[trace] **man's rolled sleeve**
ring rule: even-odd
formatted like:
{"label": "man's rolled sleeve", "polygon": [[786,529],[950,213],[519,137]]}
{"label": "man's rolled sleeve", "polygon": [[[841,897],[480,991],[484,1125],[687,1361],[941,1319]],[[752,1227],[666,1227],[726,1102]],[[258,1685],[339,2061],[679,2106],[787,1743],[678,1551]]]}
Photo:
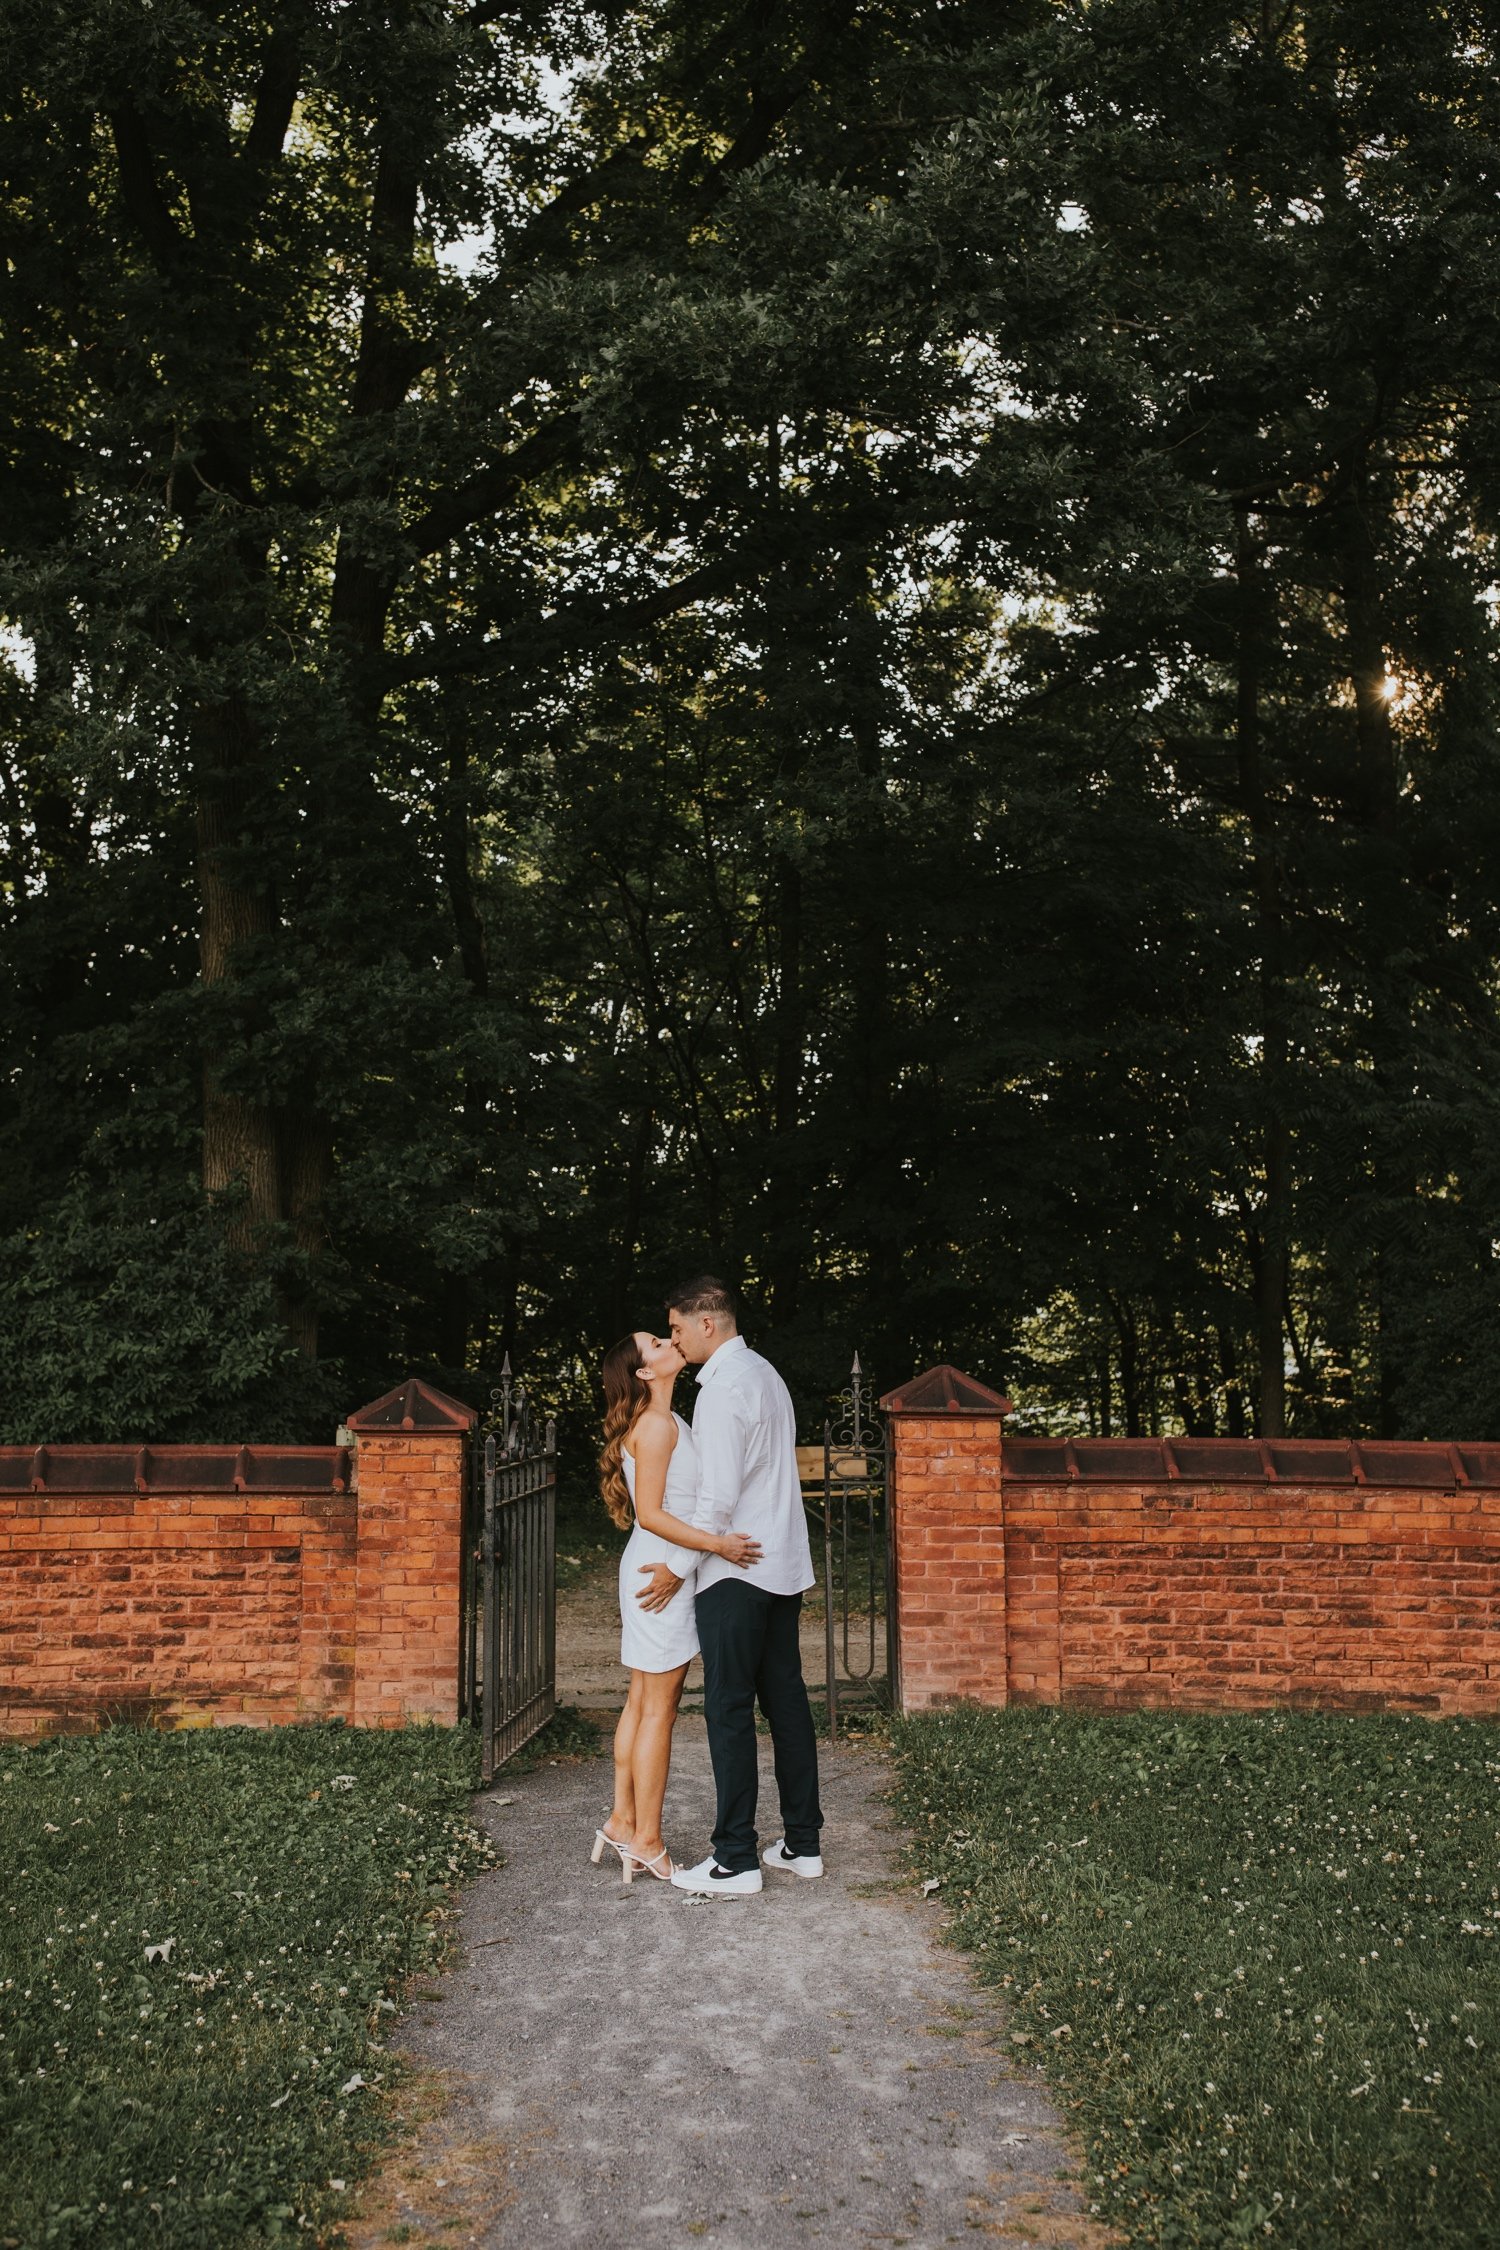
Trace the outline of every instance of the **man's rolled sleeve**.
{"label": "man's rolled sleeve", "polygon": [[739,1500],[744,1471],[746,1436],[732,1398],[710,1389],[700,1399],[692,1428],[698,1451],[699,1487],[693,1523],[701,1529],[721,1534],[729,1529]]}
{"label": "man's rolled sleeve", "polygon": [[679,1547],[675,1543],[667,1542],[669,1554],[663,1558],[676,1576],[685,1583],[695,1580],[698,1568],[704,1558],[701,1551]]}
{"label": "man's rolled sleeve", "polygon": [[[656,1562],[668,1569],[684,1584],[695,1583],[699,1566],[704,1558],[702,1551],[683,1548],[664,1539],[661,1544],[666,1551],[657,1555]],[[640,1578],[636,1590],[638,1599],[651,1591],[656,1581]]]}

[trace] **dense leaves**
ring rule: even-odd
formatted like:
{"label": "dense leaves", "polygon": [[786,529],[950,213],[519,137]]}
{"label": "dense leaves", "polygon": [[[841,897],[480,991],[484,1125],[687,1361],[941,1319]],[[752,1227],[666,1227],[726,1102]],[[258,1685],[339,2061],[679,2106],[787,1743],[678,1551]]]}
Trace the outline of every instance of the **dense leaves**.
{"label": "dense leaves", "polygon": [[711,1260],[747,1283],[757,1327],[811,1404],[860,1349],[891,1380],[940,1355],[1007,1382],[1050,1427],[1494,1433],[1497,853],[1496,25],[1484,5],[1389,14],[1361,0],[1239,11],[1215,0],[860,8],[349,6],[285,0],[250,9],[25,0],[3,100],[7,554],[0,579],[6,1083],[0,1220],[17,1286],[4,1313],[7,1437],[321,1434],[330,1412],[414,1369],[477,1393],[510,1347],[562,1402],[609,1333],[653,1317],[673,1268]]}

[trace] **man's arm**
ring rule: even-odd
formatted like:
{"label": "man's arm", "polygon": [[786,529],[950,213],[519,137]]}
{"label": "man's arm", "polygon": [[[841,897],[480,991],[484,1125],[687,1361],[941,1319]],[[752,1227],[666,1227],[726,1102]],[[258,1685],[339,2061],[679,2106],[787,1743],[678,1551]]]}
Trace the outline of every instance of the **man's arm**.
{"label": "man's arm", "polygon": [[[700,1531],[719,1536],[728,1531],[739,1499],[743,1476],[748,1435],[732,1394],[717,1386],[700,1393],[693,1421],[693,1434],[698,1454],[698,1495],[691,1523]],[[671,1599],[681,1581],[661,1565],[653,1566],[636,1598],[646,1610],[660,1610]]]}
{"label": "man's arm", "polygon": [[692,1429],[698,1452],[698,1496],[692,1522],[700,1530],[721,1534],[729,1529],[739,1500],[744,1474],[748,1435],[733,1394],[720,1383],[701,1393]]}

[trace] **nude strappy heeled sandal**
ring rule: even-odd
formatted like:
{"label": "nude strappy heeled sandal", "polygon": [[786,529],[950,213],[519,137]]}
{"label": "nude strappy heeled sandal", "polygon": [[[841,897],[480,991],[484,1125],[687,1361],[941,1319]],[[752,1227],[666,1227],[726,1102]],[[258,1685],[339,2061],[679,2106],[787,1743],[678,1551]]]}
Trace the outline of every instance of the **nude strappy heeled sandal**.
{"label": "nude strappy heeled sandal", "polygon": [[[674,1870],[668,1849],[664,1846],[660,1853],[649,1859],[635,1853],[628,1847],[621,1849],[624,1883],[631,1883],[636,1872],[643,1870],[651,1874],[659,1881],[670,1882]],[[667,1863],[663,1869],[662,1862]]]}
{"label": "nude strappy heeled sandal", "polygon": [[623,1865],[629,1846],[608,1835],[606,1828],[602,1826],[596,1829],[591,1855],[591,1863],[597,1865],[601,1863],[606,1847],[614,1850],[620,1858]]}

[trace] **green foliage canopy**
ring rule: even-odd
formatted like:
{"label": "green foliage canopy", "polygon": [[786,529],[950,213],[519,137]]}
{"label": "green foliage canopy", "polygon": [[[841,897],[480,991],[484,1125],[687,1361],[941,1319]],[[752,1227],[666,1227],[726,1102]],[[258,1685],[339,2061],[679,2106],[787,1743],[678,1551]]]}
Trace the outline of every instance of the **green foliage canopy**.
{"label": "green foliage canopy", "polygon": [[1492,1226],[1496,853],[1494,24],[1482,6],[1388,17],[1368,4],[672,7],[50,4],[18,6],[3,126],[5,500],[4,1161],[9,1436],[285,1434],[416,1368],[475,1393],[510,1347],[561,1390],[684,1262],[729,1265],[809,1403],[832,1386],[855,1343],[893,1380],[938,1354],[1006,1377],[1052,1426],[1488,1432],[1499,1311]]}

